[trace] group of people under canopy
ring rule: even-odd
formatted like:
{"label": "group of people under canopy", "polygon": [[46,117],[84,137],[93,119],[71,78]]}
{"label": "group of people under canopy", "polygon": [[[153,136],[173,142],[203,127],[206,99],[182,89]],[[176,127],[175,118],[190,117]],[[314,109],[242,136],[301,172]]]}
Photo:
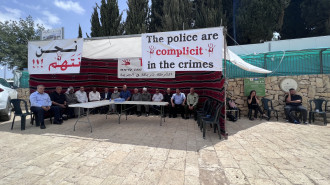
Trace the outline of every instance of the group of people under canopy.
{"label": "group of people under canopy", "polygon": [[[179,113],[183,119],[189,119],[190,115],[194,115],[194,119],[197,119],[196,113],[199,97],[194,88],[190,88],[190,92],[186,95],[177,88],[174,94],[171,89],[168,87],[163,95],[159,89],[155,89],[155,94],[151,95],[145,87],[142,89],[142,93],[139,92],[139,89],[135,88],[132,94],[124,84],[120,92],[116,86],[111,93],[109,88],[104,88],[103,92],[98,92],[96,87],[92,87],[92,91],[87,94],[84,87],[82,86],[75,92],[72,86],[68,87],[66,93],[62,93],[62,87],[58,86],[56,88],[53,92],[48,95],[45,91],[45,87],[42,85],[38,85],[36,91],[30,95],[31,110],[36,116],[36,125],[45,130],[44,118],[45,112],[51,111],[54,116],[54,124],[62,124],[64,120],[77,117],[80,112],[82,116],[87,114],[83,108],[69,107],[72,104],[92,102],[106,100],[111,100],[122,99],[126,101],[145,101],[164,102],[168,102],[168,104],[165,108],[164,114],[160,116],[167,117],[167,113],[170,118],[176,118]],[[138,117],[142,115],[142,108],[145,113],[145,116],[149,116],[151,108],[154,114],[159,115],[160,106],[138,105],[134,107],[130,107],[133,105],[123,105],[123,109],[126,110],[126,114],[136,114]],[[99,107],[92,110],[91,114],[100,114],[117,113],[121,114],[121,109],[115,104],[108,106]]]}

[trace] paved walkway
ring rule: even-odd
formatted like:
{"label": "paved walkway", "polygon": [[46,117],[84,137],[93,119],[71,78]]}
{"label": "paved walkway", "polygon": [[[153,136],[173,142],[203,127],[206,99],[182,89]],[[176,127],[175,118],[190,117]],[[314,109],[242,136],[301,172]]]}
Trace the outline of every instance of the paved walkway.
{"label": "paved walkway", "polygon": [[0,184],[112,184],[184,184],[188,185],[199,184],[209,185],[214,184],[318,184],[330,185],[330,126],[310,125],[297,125],[279,122],[264,122],[259,120],[252,122],[246,119],[242,119],[235,123],[229,121],[227,128],[229,135],[228,140],[219,140],[216,134],[208,128],[206,140],[202,139],[202,134],[193,120],[167,119],[163,126],[159,126],[159,117],[143,117],[129,116],[128,120],[118,124],[114,116],[107,120],[104,115],[93,115],[94,130],[91,134],[87,123],[79,123],[74,133],[73,128],[74,120],[67,121],[62,125],[50,125],[48,119],[46,122],[47,130],[42,130],[28,124],[25,131],[20,131],[20,125],[18,120],[13,131],[10,130],[11,122],[0,122]]}

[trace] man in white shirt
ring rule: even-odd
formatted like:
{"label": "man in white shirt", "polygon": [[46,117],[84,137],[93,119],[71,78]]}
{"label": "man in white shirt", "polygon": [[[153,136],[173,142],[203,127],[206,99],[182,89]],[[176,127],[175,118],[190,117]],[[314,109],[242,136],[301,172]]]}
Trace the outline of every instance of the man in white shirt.
{"label": "man in white shirt", "polygon": [[[157,87],[156,92],[153,96],[152,99],[153,102],[162,102],[164,98],[163,99],[163,94],[159,93],[159,89]],[[160,106],[154,105],[153,107],[155,111],[154,112],[155,115],[158,115],[160,111]]]}
{"label": "man in white shirt", "polygon": [[[89,101],[92,102],[96,101],[100,101],[100,94],[97,90],[96,92],[96,87],[93,87],[91,92],[89,94]],[[101,108],[97,107],[95,108],[90,112],[93,114],[99,113],[100,109]]]}
{"label": "man in white shirt", "polygon": [[[88,99],[87,94],[84,90],[84,87],[82,86],[81,85],[80,90],[76,91],[75,94],[77,98],[77,101],[80,103],[84,103],[88,102]],[[84,111],[84,109],[82,108],[80,108],[80,114],[85,114]]]}
{"label": "man in white shirt", "polygon": [[101,99],[100,94],[97,90],[96,92],[96,87],[93,87],[91,92],[89,94],[89,101],[91,102],[96,101],[100,101],[100,97]]}
{"label": "man in white shirt", "polygon": [[77,96],[77,101],[80,103],[84,103],[88,102],[87,94],[84,90],[84,88],[85,87],[81,86],[79,91],[75,92],[76,98]]}

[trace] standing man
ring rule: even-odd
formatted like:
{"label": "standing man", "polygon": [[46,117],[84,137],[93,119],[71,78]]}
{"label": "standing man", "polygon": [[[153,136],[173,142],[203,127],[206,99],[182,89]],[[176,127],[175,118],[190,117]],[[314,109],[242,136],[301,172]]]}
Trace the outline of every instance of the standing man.
{"label": "standing man", "polygon": [[175,95],[174,93],[171,99],[172,108],[174,109],[173,112],[173,118],[176,118],[177,117],[177,113],[180,112],[181,114],[181,116],[184,120],[184,107],[186,99],[186,98],[184,94],[185,93],[181,93],[179,88],[177,88],[176,91]]}
{"label": "standing man", "polygon": [[[134,94],[132,96],[131,100],[134,101],[142,101],[142,95],[139,93],[137,88],[134,89]],[[141,105],[137,105],[136,108],[137,112],[136,113],[138,117],[141,116]]]}
{"label": "standing man", "polygon": [[190,92],[187,96],[187,105],[185,105],[185,109],[186,119],[189,119],[189,113],[193,113],[194,115],[194,119],[196,122],[197,118],[197,113],[196,111],[199,98],[198,94],[196,92],[195,94],[194,88],[190,88]]}
{"label": "standing man", "polygon": [[[152,100],[154,102],[162,102],[164,98],[162,94],[160,93],[158,87],[156,90],[156,93],[153,95]],[[157,115],[158,115],[160,110],[160,106],[154,105],[153,107],[155,110],[154,114],[155,113]]]}
{"label": "standing man", "polygon": [[286,117],[289,121],[295,123],[295,124],[299,124],[300,123],[299,120],[292,115],[291,116],[291,111],[297,111],[301,113],[303,118],[303,122],[306,124],[308,124],[307,119],[307,110],[306,108],[302,106],[302,97],[299,95],[297,95],[295,89],[291,88],[287,94],[285,98],[286,105],[284,109]]}
{"label": "standing man", "polygon": [[[118,87],[115,87],[113,93],[111,95],[111,99],[114,100],[118,98],[120,98],[120,93],[118,91]],[[112,110],[110,111],[116,112],[117,110],[117,108],[119,105],[112,104],[111,107]]]}
{"label": "standing man", "polygon": [[[142,101],[151,101],[151,94],[146,90],[148,89],[144,87],[143,89],[142,96]],[[149,105],[144,105],[146,113],[146,117],[150,116],[149,115]]]}
{"label": "standing man", "polygon": [[52,107],[55,106],[57,106],[60,110],[60,115],[59,122],[62,123],[63,123],[63,117],[62,113],[65,112],[67,112],[66,107],[67,109],[67,103],[65,97],[64,93],[63,95],[62,92],[62,88],[61,86],[57,86],[55,91],[50,94],[51,102],[52,100]]}
{"label": "standing man", "polygon": [[168,104],[165,108],[165,112],[163,116],[164,117],[166,117],[167,112],[169,114],[169,118],[171,118],[173,113],[172,112],[172,106],[171,99],[173,94],[171,93],[171,89],[169,88],[167,88],[166,92],[165,92],[163,101],[168,103]]}
{"label": "standing man", "polygon": [[57,107],[51,107],[52,103],[50,98],[48,94],[44,92],[44,88],[46,88],[42,85],[38,85],[37,87],[37,91],[31,94],[30,97],[31,106],[31,110],[36,116],[36,124],[38,127],[39,125],[41,129],[45,129],[46,128],[44,122],[44,113],[50,111],[52,111],[54,114],[54,124],[60,124],[59,120],[60,116],[60,109]]}
{"label": "standing man", "polygon": [[[120,98],[122,98],[126,100],[124,101],[129,101],[131,97],[131,95],[130,91],[127,90],[127,86],[125,85],[123,85],[123,89],[120,93]],[[126,105],[120,105],[124,107],[123,108],[124,110],[128,108],[130,106]],[[119,114],[121,114],[121,109],[117,110],[119,111]],[[128,111],[126,111],[126,114],[128,114]]]}

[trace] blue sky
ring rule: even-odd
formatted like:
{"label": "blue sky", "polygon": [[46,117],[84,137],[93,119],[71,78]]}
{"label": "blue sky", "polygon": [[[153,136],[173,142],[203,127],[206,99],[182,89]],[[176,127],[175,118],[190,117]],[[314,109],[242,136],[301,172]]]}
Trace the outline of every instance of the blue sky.
{"label": "blue sky", "polygon": [[[31,15],[36,23],[43,24],[46,29],[64,27],[64,35],[65,39],[74,38],[78,37],[78,28],[79,24],[82,26],[83,37],[86,37],[86,32],[90,35],[90,18],[96,3],[100,4],[101,0],[36,0],[0,0],[0,21],[3,22],[7,20],[19,20],[19,18],[25,19],[29,15]],[[127,9],[127,5],[126,0],[118,0],[120,12],[122,11]],[[124,11],[124,15],[126,12]]]}
{"label": "blue sky", "polygon": [[[82,30],[84,39],[86,36],[86,32],[90,35],[90,18],[96,3],[100,4],[101,0],[33,0],[0,0],[0,21],[3,22],[7,20],[19,20],[20,18],[24,19],[28,16],[31,15],[36,23],[41,24],[47,29],[64,27],[64,35],[65,39],[76,38],[78,35],[78,28],[80,23]],[[6,75],[5,72],[6,68],[0,65],[0,78],[4,78],[4,75],[8,78],[12,78],[12,70],[7,69]],[[127,5],[126,0],[118,0],[120,12],[127,9]],[[126,11],[124,11],[123,17],[126,17]]]}

